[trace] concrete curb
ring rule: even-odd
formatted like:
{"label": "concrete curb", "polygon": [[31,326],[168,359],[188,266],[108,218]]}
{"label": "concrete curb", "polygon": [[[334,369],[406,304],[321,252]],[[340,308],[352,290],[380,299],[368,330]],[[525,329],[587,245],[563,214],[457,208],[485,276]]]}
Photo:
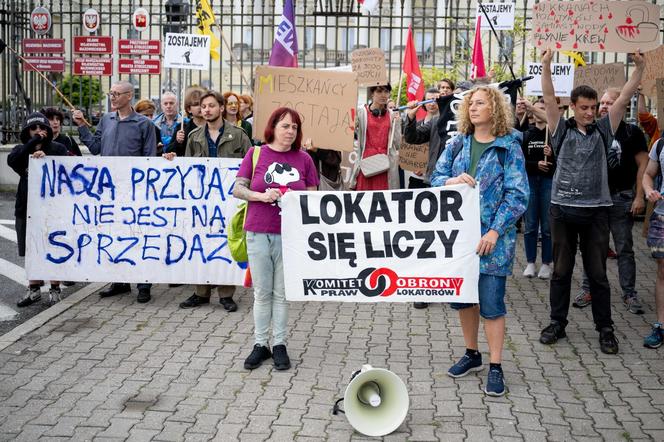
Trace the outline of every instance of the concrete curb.
{"label": "concrete curb", "polygon": [[25,335],[37,329],[52,319],[85,299],[90,295],[98,291],[109,283],[91,283],[74,293],[68,296],[63,300],[25,322],[4,335],[0,336],[0,352],[16,342]]}

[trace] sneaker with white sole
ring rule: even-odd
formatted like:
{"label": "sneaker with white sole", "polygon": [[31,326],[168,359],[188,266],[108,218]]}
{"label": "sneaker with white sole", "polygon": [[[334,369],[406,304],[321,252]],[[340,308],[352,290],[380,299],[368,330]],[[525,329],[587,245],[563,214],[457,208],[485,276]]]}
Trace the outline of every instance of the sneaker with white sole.
{"label": "sneaker with white sole", "polygon": [[527,266],[524,271],[523,274],[524,277],[531,278],[535,277],[536,273],[536,268],[534,263],[528,263]]}
{"label": "sneaker with white sole", "polygon": [[41,291],[39,286],[35,287],[31,287],[27,290],[25,295],[17,302],[17,307],[25,307],[37,302],[41,299]]}
{"label": "sneaker with white sole", "polygon": [[552,273],[551,268],[549,264],[542,264],[542,265],[539,270],[537,277],[540,279],[550,279]]}
{"label": "sneaker with white sole", "polygon": [[623,298],[623,302],[628,311],[633,314],[640,315],[644,314],[644,310],[636,295],[630,296]]}

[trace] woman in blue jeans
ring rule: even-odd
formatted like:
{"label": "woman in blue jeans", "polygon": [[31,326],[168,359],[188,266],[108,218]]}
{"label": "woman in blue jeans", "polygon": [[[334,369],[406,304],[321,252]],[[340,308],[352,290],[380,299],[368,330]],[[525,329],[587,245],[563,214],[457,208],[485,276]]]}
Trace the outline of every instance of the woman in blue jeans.
{"label": "woman in blue jeans", "polygon": [[[524,99],[527,109],[532,112],[535,124],[525,132],[522,147],[525,159],[530,191],[530,196],[527,210],[525,216],[525,225],[524,242],[527,264],[523,273],[524,277],[532,278],[536,276],[542,279],[550,279],[552,271],[551,264],[553,260],[551,234],[549,224],[549,210],[551,195],[552,178],[555,171],[555,161],[550,147],[547,143],[547,131],[545,107],[542,98],[532,105]],[[537,245],[540,231],[542,238],[542,265],[537,273],[536,269]]]}
{"label": "woman in blue jeans", "polygon": [[[300,115],[293,109],[282,107],[274,111],[267,123],[264,138],[267,144],[249,149],[243,160],[237,175],[233,195],[248,202],[245,229],[247,236],[247,249],[254,290],[254,301],[253,310],[255,330],[255,344],[251,353],[244,362],[244,367],[251,370],[260,366],[262,362],[272,357],[276,370],[290,369],[291,364],[286,348],[288,309],[286,299],[282,258],[280,197],[288,191],[316,190],[319,182],[318,173],[311,157],[302,148],[302,133]],[[269,326],[272,325],[273,345],[271,353],[268,343]],[[254,165],[254,149],[260,149],[256,160]]]}
{"label": "woman in blue jeans", "polygon": [[452,139],[439,159],[431,178],[431,186],[438,186],[455,184],[480,185],[481,240],[475,252],[480,256],[479,304],[452,304],[458,310],[466,347],[466,354],[448,370],[448,375],[456,378],[482,369],[482,357],[478,350],[478,338],[480,315],[483,319],[490,353],[490,370],[484,390],[487,395],[500,396],[506,392],[501,364],[504,341],[506,308],[504,300],[507,275],[511,274],[515,252],[516,234],[516,222],[526,209],[529,191],[522,150],[520,132],[512,130],[514,119],[511,107],[501,92],[490,86],[478,86],[467,93],[460,107],[458,117],[458,135]]}

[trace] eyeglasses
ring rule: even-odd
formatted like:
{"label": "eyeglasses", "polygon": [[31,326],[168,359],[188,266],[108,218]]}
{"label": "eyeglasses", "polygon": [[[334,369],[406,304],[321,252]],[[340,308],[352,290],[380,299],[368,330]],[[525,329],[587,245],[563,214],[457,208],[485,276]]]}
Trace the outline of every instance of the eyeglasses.
{"label": "eyeglasses", "polygon": [[112,91],[107,93],[107,96],[111,98],[117,98],[122,95],[130,93],[130,91],[122,92],[120,93]]}
{"label": "eyeglasses", "polygon": [[228,107],[237,107],[239,104],[236,102],[230,102],[225,105]]}

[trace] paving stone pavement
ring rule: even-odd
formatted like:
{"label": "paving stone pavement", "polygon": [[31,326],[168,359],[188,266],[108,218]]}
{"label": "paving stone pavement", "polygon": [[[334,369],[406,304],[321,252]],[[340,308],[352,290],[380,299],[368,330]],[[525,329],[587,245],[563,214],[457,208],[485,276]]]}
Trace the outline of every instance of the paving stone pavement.
{"label": "paving stone pavement", "polygon": [[[508,320],[503,365],[509,392],[504,398],[488,398],[482,391],[488,370],[456,380],[445,375],[448,368],[463,352],[463,340],[457,315],[444,305],[433,305],[422,311],[405,304],[290,303],[288,348],[294,367],[279,373],[268,363],[250,373],[243,368],[243,361],[253,347],[252,292],[243,289],[237,296],[239,311],[228,314],[217,303],[191,310],[180,310],[177,305],[193,291],[190,286],[172,289],[164,285],[154,286],[152,303],[137,304],[133,295],[101,299],[94,293],[0,352],[0,440],[24,441],[45,440],[218,441],[358,441],[371,439],[353,431],[343,415],[331,415],[333,400],[342,396],[351,373],[367,363],[394,371],[407,383],[411,406],[405,422],[385,441],[571,441],[611,441],[664,440],[664,350],[643,349],[642,340],[654,318],[654,265],[640,236],[641,223],[634,228],[638,272],[636,285],[647,313],[640,317],[625,311],[618,295],[616,260],[608,261],[620,355],[608,356],[600,352],[589,309],[571,309],[568,338],[549,348],[538,343],[539,332],[548,322],[548,282],[519,277],[525,262],[521,243],[514,274],[508,281]],[[481,349],[488,356],[486,342],[481,331]]]}

